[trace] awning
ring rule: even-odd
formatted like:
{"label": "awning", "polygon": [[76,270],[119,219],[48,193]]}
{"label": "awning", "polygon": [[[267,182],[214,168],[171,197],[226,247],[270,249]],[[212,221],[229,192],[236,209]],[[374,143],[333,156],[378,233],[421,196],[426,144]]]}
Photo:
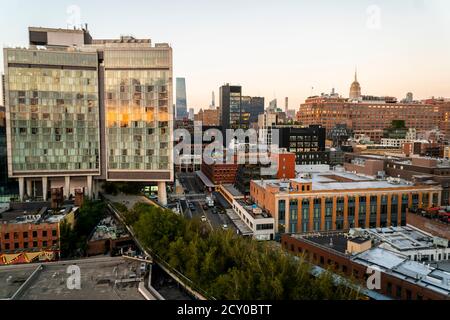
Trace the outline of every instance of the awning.
{"label": "awning", "polygon": [[201,179],[205,186],[209,188],[214,188],[216,187],[213,182],[211,182],[207,176],[202,172],[200,171],[196,171],[197,176]]}
{"label": "awning", "polygon": [[28,262],[28,263],[33,261],[39,257],[42,253],[43,252],[33,252],[29,253],[26,253],[24,254],[26,262]]}
{"label": "awning", "polygon": [[3,256],[4,260],[3,258],[5,264],[9,264],[13,262],[20,257],[21,254],[4,254]]}

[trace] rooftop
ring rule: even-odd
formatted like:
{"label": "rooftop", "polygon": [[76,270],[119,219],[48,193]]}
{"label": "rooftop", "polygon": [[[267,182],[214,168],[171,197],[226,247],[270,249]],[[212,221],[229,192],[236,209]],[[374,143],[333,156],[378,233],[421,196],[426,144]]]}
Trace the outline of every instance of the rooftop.
{"label": "rooftop", "polygon": [[376,266],[386,273],[419,286],[427,288],[443,295],[450,296],[450,272],[430,266],[425,264],[410,260],[406,257],[398,253],[376,247],[359,254],[353,257],[352,260],[360,264],[370,267]]}
{"label": "rooftop", "polygon": [[236,199],[236,202],[247,211],[247,213],[255,219],[265,219],[272,218],[269,214],[255,204],[250,204],[245,201],[240,199]]}
{"label": "rooftop", "polygon": [[345,254],[347,249],[347,244],[348,238],[346,234],[342,232],[322,232],[318,233],[310,233],[304,234],[292,235],[292,237],[308,241],[320,246],[340,253]]}
{"label": "rooftop", "polygon": [[230,193],[233,197],[244,197],[244,195],[237,189],[231,184],[226,184],[221,186],[226,189],[225,190]]}
{"label": "rooftop", "polygon": [[425,233],[418,229],[411,227],[391,227],[389,228],[382,228],[363,230],[366,234],[382,242],[382,244],[387,250],[391,247],[399,251],[427,249],[435,248],[435,245],[442,247],[449,247],[448,241],[441,239],[443,240],[435,242],[436,237],[433,237]]}
{"label": "rooftop", "polygon": [[30,223],[34,224],[47,223],[57,223],[64,219],[68,214],[74,211],[78,211],[78,207],[70,206],[65,207],[55,211],[46,207],[42,208],[39,210],[12,210],[2,213],[0,220],[0,223],[7,224],[23,224]]}
{"label": "rooftop", "polygon": [[242,235],[247,236],[252,236],[253,234],[253,232],[241,219],[232,209],[227,209],[226,212],[227,215]]}
{"label": "rooftop", "polygon": [[122,238],[125,238],[130,236],[126,229],[122,226],[111,216],[109,216],[101,221],[96,227],[89,241],[95,241],[109,239],[114,240]]}
{"label": "rooftop", "polygon": [[263,187],[272,186],[280,188],[280,191],[288,192],[295,192],[296,190],[292,189],[291,182],[303,184],[312,184],[312,191],[343,190],[372,189],[394,189],[408,187],[414,184],[403,180],[377,180],[371,177],[357,175],[349,172],[331,171],[326,172],[304,174],[303,177],[289,180],[255,180],[254,182]]}
{"label": "rooftop", "polygon": [[[42,264],[8,266],[0,268],[0,299],[11,299],[15,293],[15,299],[24,300],[143,300],[143,298],[138,291],[138,282],[128,280],[135,275],[139,275],[139,262],[127,261],[121,257],[119,258],[102,257],[98,258],[73,261]],[[69,290],[67,287],[67,268],[71,265],[77,265],[81,270],[81,290]],[[25,284],[22,290],[18,291],[22,284]]]}

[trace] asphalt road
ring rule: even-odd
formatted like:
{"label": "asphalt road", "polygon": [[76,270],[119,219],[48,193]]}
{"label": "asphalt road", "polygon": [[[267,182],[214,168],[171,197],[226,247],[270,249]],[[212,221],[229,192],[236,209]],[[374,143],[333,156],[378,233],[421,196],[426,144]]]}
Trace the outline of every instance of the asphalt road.
{"label": "asphalt road", "polygon": [[[207,218],[209,226],[213,229],[220,229],[225,224],[227,224],[229,228],[233,229],[235,228],[233,224],[229,218],[224,214],[216,213],[215,215],[212,211],[212,207],[206,210],[202,208],[206,203],[206,197],[210,194],[205,192],[204,187],[202,183],[196,175],[192,173],[182,173],[177,175],[180,182],[183,186],[185,190],[187,200],[181,200],[182,207],[186,217],[188,218],[192,218],[205,216]],[[193,203],[196,209],[192,211],[188,209],[187,201]],[[204,197],[189,197],[190,193],[192,195],[200,194],[204,194]],[[216,205],[215,207],[217,212],[220,211],[216,201]]]}

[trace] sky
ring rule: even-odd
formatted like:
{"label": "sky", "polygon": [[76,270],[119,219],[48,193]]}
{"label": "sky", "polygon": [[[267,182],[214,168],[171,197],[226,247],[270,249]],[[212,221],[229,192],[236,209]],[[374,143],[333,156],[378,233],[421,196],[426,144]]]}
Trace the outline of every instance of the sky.
{"label": "sky", "polygon": [[279,105],[284,106],[284,97],[289,97],[290,109],[297,109],[307,96],[330,92],[333,87],[347,98],[356,67],[363,94],[396,96],[401,99],[410,91],[419,99],[435,96],[450,97],[450,1],[446,0],[340,0],[279,0],[275,1],[257,0],[167,0],[163,1],[145,0],[58,0],[9,0],[3,2],[0,14],[0,46],[27,46],[27,26],[56,27],[60,28],[87,23],[93,38],[116,38],[122,35],[132,35],[139,38],[151,38],[153,42],[167,42],[172,46],[174,55],[174,77],[186,77],[188,105],[196,110],[210,106],[212,90],[216,92],[216,105],[218,105],[219,87],[226,83],[242,85],[244,95],[266,97],[266,105],[274,98],[278,99]]}

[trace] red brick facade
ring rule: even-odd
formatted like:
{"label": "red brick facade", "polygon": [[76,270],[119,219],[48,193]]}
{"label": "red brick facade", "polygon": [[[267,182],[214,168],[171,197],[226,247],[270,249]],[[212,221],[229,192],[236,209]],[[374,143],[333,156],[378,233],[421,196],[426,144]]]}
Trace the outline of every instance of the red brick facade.
{"label": "red brick facade", "polygon": [[[336,251],[319,247],[302,239],[294,238],[288,235],[282,235],[282,248],[291,253],[297,255],[302,255],[313,264],[329,269],[336,273],[341,274],[347,277],[352,277],[364,286],[369,275],[366,273],[367,267],[349,259],[349,257]],[[381,290],[377,291],[384,295],[401,300],[439,300],[448,299],[447,296],[441,295],[436,292],[385,273],[381,273]]]}

